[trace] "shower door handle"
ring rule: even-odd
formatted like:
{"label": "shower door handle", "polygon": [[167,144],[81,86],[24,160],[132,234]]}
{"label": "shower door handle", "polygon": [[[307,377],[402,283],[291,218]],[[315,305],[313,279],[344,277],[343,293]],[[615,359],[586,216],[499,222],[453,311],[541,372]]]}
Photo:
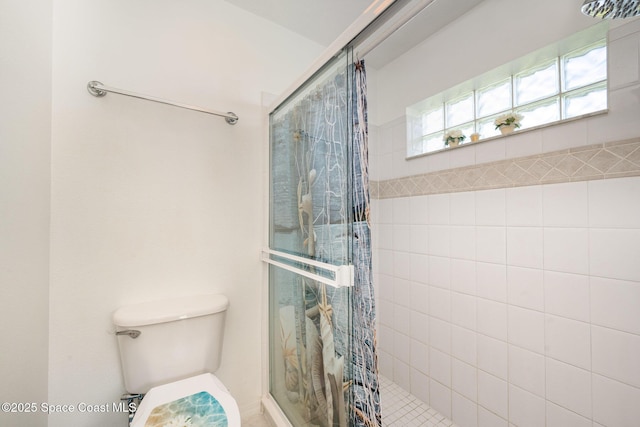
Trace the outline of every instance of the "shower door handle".
{"label": "shower door handle", "polygon": [[[265,262],[309,278],[336,288],[345,287],[352,287],[354,283],[354,269],[353,265],[340,265],[338,266],[309,259],[270,249],[262,249],[262,260]],[[277,257],[289,260],[298,263],[314,267],[318,269],[327,271],[334,275],[333,279],[307,270],[302,269],[272,258]]]}

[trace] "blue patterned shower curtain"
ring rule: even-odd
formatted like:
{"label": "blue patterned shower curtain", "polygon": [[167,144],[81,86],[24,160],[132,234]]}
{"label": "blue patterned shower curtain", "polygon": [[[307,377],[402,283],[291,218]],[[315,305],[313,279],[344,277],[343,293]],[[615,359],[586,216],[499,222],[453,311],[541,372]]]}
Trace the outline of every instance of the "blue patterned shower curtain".
{"label": "blue patterned shower curtain", "polygon": [[369,222],[368,156],[367,142],[366,79],[363,62],[350,63],[351,52],[347,50],[301,88],[299,92],[273,112],[270,117],[271,155],[270,249],[289,254],[294,254],[331,266],[354,265],[354,285],[333,287],[314,277],[295,272],[320,273],[316,267],[294,264],[294,271],[270,266],[270,392],[293,425],[304,427],[381,427],[377,367],[374,299],[371,268],[371,248]]}
{"label": "blue patterned shower curtain", "polygon": [[352,156],[353,205],[354,215],[352,247],[354,270],[353,316],[353,338],[352,349],[353,371],[353,398],[352,425],[357,426],[376,427],[381,426],[381,415],[376,346],[375,311],[375,302],[372,278],[372,272],[369,210],[368,143],[367,91],[366,73],[364,61],[360,60],[354,64],[352,91],[352,107],[353,121]]}

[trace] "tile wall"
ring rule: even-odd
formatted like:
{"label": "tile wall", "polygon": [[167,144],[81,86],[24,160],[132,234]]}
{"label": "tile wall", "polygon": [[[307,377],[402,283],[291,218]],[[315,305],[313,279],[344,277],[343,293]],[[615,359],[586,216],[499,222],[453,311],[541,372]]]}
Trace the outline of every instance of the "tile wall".
{"label": "tile wall", "polygon": [[640,177],[616,178],[398,197],[373,200],[374,267],[378,294],[380,372],[462,426],[633,426],[640,420],[640,231]]}

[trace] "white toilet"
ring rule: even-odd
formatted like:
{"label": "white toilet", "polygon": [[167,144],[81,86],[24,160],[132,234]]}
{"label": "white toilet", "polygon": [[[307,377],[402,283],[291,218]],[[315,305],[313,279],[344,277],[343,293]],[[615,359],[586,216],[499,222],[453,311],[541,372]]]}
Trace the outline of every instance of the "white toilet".
{"label": "white toilet", "polygon": [[126,391],[130,394],[145,394],[131,422],[131,427],[163,427],[167,425],[194,427],[241,427],[240,415],[237,404],[222,382],[213,373],[219,368],[223,339],[225,315],[229,300],[223,295],[198,295],[126,306],[119,309],[113,314]]}

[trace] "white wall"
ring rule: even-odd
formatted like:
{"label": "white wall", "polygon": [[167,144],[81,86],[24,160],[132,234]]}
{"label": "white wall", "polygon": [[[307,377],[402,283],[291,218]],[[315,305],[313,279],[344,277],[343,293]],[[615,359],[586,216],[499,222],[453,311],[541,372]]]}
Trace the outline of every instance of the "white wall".
{"label": "white wall", "polygon": [[[610,179],[378,200],[373,205],[375,264],[379,301],[380,370],[462,426],[551,425],[573,426],[592,425],[630,426],[637,424],[640,393],[640,314],[640,272],[637,265],[637,248],[640,244],[640,177]],[[609,113],[406,161],[404,107],[511,59],[494,57],[492,62],[482,62],[467,76],[467,67],[446,74],[437,68],[447,57],[442,53],[417,59],[409,72],[407,57],[378,72],[375,84],[378,127],[373,134],[371,177],[377,181],[600,143],[640,137],[640,21],[634,19],[611,31],[609,41]],[[466,45],[463,30],[484,15],[483,26],[497,26],[481,6],[444,31],[450,38],[449,51],[479,49],[479,45]],[[506,37],[503,42],[530,46],[532,50],[550,44],[538,30],[533,36]],[[535,20],[535,12],[512,13],[511,35]],[[506,1],[490,0],[483,5],[505,5]],[[414,66],[430,60],[429,70]],[[550,26],[536,24],[546,34]],[[489,32],[472,32],[480,39]],[[392,68],[400,79],[392,80]],[[569,2],[577,10],[580,2]]]}
{"label": "white wall", "polygon": [[[261,388],[261,301],[262,267],[259,256],[263,235],[263,202],[264,157],[261,98],[262,92],[279,93],[320,53],[322,47],[219,0],[105,1],[61,0],[54,2],[52,180],[49,399],[50,403],[108,403],[117,401],[124,390],[110,314],[121,305],[172,296],[212,292],[224,292],[230,299],[222,364],[218,374],[236,398],[244,415],[257,411]],[[224,111],[234,111],[240,118],[238,125],[229,126],[220,118],[111,94],[98,100],[87,93],[85,86],[89,80],[100,80],[106,85]],[[126,422],[123,414],[58,414],[50,417],[49,426],[103,426]]]}
{"label": "white wall", "polygon": [[[50,150],[51,124],[51,0],[30,0],[19,2],[0,2],[0,122],[0,334],[3,342],[0,352],[0,402],[41,402],[47,400],[47,351],[48,333]],[[46,418],[41,414],[17,414],[0,412],[0,424],[4,426],[29,425],[44,425]]]}

